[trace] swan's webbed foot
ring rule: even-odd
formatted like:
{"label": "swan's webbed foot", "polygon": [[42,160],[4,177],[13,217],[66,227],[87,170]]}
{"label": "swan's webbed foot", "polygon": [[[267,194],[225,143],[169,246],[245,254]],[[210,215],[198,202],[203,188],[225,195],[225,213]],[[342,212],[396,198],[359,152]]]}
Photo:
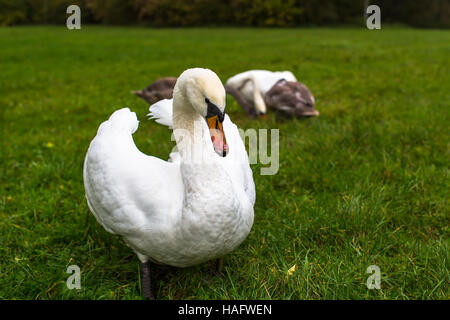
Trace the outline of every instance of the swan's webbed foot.
{"label": "swan's webbed foot", "polygon": [[154,300],[154,296],[153,296],[151,288],[150,267],[150,262],[142,262],[141,265],[141,284],[142,292],[144,296],[147,300]]}

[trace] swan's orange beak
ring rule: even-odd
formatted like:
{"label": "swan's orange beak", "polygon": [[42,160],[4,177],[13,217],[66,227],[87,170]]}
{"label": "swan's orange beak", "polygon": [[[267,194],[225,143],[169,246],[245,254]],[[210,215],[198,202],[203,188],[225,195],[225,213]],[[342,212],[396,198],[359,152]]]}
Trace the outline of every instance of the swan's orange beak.
{"label": "swan's orange beak", "polygon": [[206,119],[209,129],[211,137],[211,141],[212,141],[215,152],[221,156],[224,157],[227,155],[228,151],[228,147],[223,129],[222,122],[219,121],[219,119],[218,115],[213,115],[215,116],[207,117]]}

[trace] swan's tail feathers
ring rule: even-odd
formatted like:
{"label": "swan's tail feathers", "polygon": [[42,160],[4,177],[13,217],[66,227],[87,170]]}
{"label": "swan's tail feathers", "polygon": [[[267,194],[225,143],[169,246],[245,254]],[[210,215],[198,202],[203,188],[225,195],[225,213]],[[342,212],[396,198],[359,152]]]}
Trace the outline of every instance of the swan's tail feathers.
{"label": "swan's tail feathers", "polygon": [[139,125],[139,121],[137,119],[135,112],[131,112],[129,108],[123,108],[116,111],[111,115],[109,119],[102,124],[99,129],[99,132],[103,131],[105,127],[123,130],[128,131],[131,135],[136,131]]}
{"label": "swan's tail feathers", "polygon": [[155,119],[156,122],[163,125],[167,126],[172,129],[173,124],[172,120],[173,108],[173,104],[172,106],[173,99],[164,99],[155,103],[150,106],[149,111],[150,111],[148,115],[151,119]]}

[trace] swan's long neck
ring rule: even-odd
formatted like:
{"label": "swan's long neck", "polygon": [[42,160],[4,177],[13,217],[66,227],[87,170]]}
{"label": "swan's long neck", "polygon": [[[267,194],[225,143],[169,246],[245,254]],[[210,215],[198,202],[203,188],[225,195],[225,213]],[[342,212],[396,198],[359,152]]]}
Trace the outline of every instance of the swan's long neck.
{"label": "swan's long neck", "polygon": [[184,130],[193,136],[195,132],[194,124],[203,120],[199,114],[195,110],[192,106],[188,99],[183,95],[178,93],[173,100],[173,127],[174,131],[177,130]]}
{"label": "swan's long neck", "polygon": [[198,159],[207,146],[203,137],[204,133],[203,124],[204,120],[196,110],[192,106],[187,98],[180,94],[173,99],[173,129],[179,153],[183,162],[188,163],[192,163],[194,159]]}
{"label": "swan's long neck", "polygon": [[[180,168],[185,189],[185,208],[189,208],[193,213],[203,213],[204,208],[208,208],[213,212],[224,212],[228,211],[224,202],[232,206],[234,205],[234,201],[227,198],[232,191],[233,187],[229,176],[223,168],[220,157],[215,153],[206,128],[202,125],[205,120],[199,115],[191,105],[187,98],[174,91],[173,114],[173,127],[181,162]],[[182,132],[182,137],[176,135],[178,130]],[[185,135],[190,136],[185,142]]]}

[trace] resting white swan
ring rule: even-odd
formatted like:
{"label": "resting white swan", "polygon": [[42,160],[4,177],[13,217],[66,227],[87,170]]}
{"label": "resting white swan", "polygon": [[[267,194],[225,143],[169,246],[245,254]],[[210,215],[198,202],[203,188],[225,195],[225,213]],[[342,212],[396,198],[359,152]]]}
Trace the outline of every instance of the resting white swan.
{"label": "resting white swan", "polygon": [[318,116],[319,112],[314,107],[315,101],[313,95],[305,85],[297,81],[296,77],[289,71],[279,71],[275,72],[264,70],[252,70],[240,73],[228,79],[225,86],[226,92],[232,95],[246,112],[248,115],[256,117],[265,114],[267,110],[266,106],[292,117],[303,117]]}
{"label": "resting white swan", "polygon": [[[253,224],[253,207],[255,200],[255,189],[246,151],[237,128],[225,113],[225,89],[215,73],[207,69],[194,68],[184,71],[177,81],[174,91],[172,115],[172,100],[164,100],[151,107],[152,115],[161,123],[173,127],[178,151],[171,154],[169,162],[141,153],[135,145],[131,135],[139,128],[136,115],[127,108],[114,112],[109,119],[101,124],[95,137],[89,146],[84,165],[84,184],[89,207],[100,224],[108,231],[122,236],[126,243],[137,255],[141,262],[141,279],[144,296],[151,298],[149,261],[180,267],[187,267],[220,257],[232,251],[246,238]],[[200,153],[203,161],[197,161]],[[195,133],[200,130],[200,138]]]}

